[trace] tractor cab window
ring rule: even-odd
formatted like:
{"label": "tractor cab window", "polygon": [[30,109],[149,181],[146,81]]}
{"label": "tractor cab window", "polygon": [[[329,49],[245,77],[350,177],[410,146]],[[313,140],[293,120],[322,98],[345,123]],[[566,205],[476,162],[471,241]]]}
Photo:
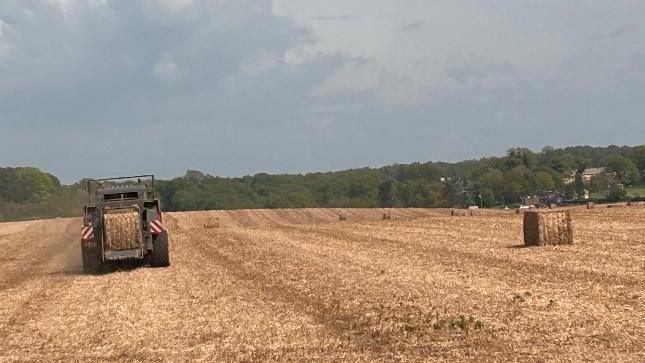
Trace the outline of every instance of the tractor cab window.
{"label": "tractor cab window", "polygon": [[103,196],[103,201],[110,201],[129,200],[138,199],[138,192],[134,191],[136,192],[117,193],[105,194]]}

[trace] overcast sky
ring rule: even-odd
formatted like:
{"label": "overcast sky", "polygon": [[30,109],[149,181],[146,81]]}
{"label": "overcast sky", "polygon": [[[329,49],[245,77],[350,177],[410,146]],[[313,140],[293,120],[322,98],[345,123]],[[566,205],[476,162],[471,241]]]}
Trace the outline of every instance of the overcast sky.
{"label": "overcast sky", "polygon": [[593,0],[431,0],[311,0],[157,0],[0,0],[0,166],[36,166],[72,183],[80,178],[154,172],[164,178],[184,175],[185,169],[197,169],[214,175],[240,176],[245,174],[320,171],[418,161],[453,161],[503,153],[511,146],[577,145],[642,144],[645,140],[645,1]]}

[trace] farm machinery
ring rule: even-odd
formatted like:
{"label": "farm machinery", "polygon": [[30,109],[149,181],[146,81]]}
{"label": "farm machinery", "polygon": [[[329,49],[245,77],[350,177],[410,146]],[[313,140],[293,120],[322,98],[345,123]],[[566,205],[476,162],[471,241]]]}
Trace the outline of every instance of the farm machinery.
{"label": "farm machinery", "polygon": [[137,176],[87,180],[88,203],[84,208],[83,226],[81,232],[81,243],[83,270],[90,273],[99,271],[104,264],[114,261],[138,261],[153,267],[162,267],[169,266],[168,231],[163,227],[161,206],[154,187],[155,180],[153,174]]}

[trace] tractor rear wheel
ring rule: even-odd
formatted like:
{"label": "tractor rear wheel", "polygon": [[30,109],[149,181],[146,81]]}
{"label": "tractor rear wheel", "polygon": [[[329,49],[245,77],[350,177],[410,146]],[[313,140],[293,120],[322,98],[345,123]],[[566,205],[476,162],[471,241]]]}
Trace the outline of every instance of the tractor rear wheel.
{"label": "tractor rear wheel", "polygon": [[150,265],[153,267],[166,267],[170,265],[169,257],[168,242],[168,235],[167,231],[163,230],[153,241],[153,249],[150,254]]}
{"label": "tractor rear wheel", "polygon": [[101,263],[100,259],[95,248],[87,247],[89,246],[82,245],[82,258],[83,272],[91,274],[96,273],[100,271]]}

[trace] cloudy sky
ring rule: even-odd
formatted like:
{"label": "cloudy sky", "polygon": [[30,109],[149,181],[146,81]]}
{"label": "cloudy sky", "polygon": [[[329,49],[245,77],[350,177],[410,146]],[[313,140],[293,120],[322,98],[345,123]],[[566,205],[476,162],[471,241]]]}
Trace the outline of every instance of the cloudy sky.
{"label": "cloudy sky", "polygon": [[454,161],[502,153],[511,146],[575,145],[642,144],[645,140],[645,3],[641,0],[484,0],[308,0],[0,0],[0,166],[32,165],[60,176],[64,182],[73,182],[81,178],[151,172],[166,178],[183,175],[186,169],[197,169],[214,175],[235,176],[265,172],[303,172],[432,160]]}

